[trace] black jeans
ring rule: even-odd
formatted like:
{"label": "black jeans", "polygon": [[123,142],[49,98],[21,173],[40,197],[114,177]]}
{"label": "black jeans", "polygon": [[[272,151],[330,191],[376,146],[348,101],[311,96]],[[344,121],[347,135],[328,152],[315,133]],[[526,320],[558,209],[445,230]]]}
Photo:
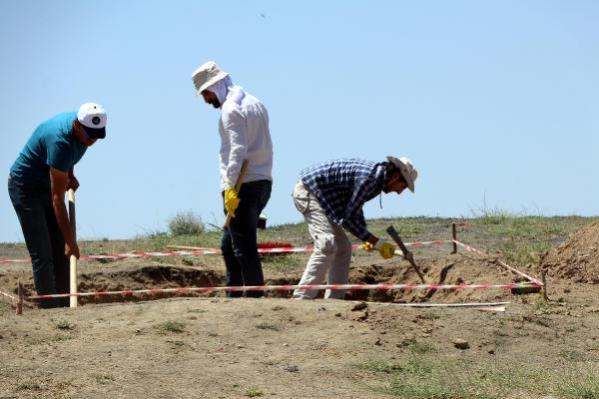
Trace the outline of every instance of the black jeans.
{"label": "black jeans", "polygon": [[[235,214],[230,223],[229,228],[225,230],[221,244],[221,248],[227,271],[226,279],[227,286],[258,285],[264,285],[264,280],[262,267],[257,247],[257,226],[259,215],[266,205],[271,195],[272,182],[267,180],[260,180],[242,184],[238,194],[240,202]],[[260,297],[264,295],[263,291],[246,291],[246,297]],[[242,297],[242,292],[228,292],[227,297]]]}
{"label": "black jeans", "polygon": [[[22,185],[9,178],[8,185],[9,195],[19,220],[32,263],[33,277],[35,288],[38,294],[48,294],[69,293],[70,275],[70,268],[68,260],[64,253],[65,249],[64,237],[57,223],[51,199],[50,189],[34,188]],[[52,307],[69,306],[69,298],[42,300],[39,304],[43,307]]]}

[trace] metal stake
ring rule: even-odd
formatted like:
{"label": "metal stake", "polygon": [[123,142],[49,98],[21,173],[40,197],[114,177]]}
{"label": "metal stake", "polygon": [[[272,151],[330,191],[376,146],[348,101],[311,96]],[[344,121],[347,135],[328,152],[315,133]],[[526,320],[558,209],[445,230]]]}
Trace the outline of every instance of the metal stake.
{"label": "metal stake", "polygon": [[545,301],[550,301],[547,294],[547,286],[546,273],[548,273],[544,270],[543,269],[542,274],[543,292],[543,297]]}
{"label": "metal stake", "polygon": [[452,223],[452,236],[453,242],[452,240],[453,248],[451,254],[456,254],[457,252],[457,244],[454,242],[457,241],[457,237],[456,224],[454,223]]}
{"label": "metal stake", "polygon": [[23,287],[21,282],[19,280],[17,288],[18,300],[16,306],[16,315],[22,315],[23,305]]}

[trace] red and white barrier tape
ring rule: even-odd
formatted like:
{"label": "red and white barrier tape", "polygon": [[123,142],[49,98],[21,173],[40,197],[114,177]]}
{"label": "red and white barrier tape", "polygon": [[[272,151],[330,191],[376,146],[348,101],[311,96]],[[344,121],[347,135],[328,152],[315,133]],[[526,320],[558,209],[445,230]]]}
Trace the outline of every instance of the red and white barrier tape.
{"label": "red and white barrier tape", "polygon": [[0,259],[0,264],[4,264],[21,263],[26,263],[30,264],[32,260],[28,259]]}
{"label": "red and white barrier tape", "polygon": [[[179,256],[192,256],[215,255],[221,255],[220,249],[205,248],[197,250],[187,250],[165,251],[154,252],[138,251],[126,253],[105,255],[93,255],[81,256],[80,260],[112,260],[134,258],[164,257]],[[302,253],[309,253],[313,251],[313,246],[307,246],[303,247],[290,247],[268,248],[259,248],[258,251],[261,254]],[[451,240],[436,240],[432,241],[406,243],[405,246],[411,248],[417,248],[434,245],[438,245],[451,243]],[[0,261],[0,264],[21,263],[31,263],[30,259],[5,259]],[[361,245],[353,245],[351,249],[355,250],[360,249]],[[402,253],[397,249],[396,254],[400,255]]]}
{"label": "red and white barrier tape", "polygon": [[25,298],[28,299],[41,299],[75,297],[88,297],[93,296],[97,297],[110,296],[131,296],[135,294],[145,294],[154,295],[168,293],[172,293],[187,294],[191,293],[232,292],[255,291],[287,291],[299,289],[306,290],[390,290],[394,289],[403,290],[452,290],[475,289],[503,289],[536,288],[542,286],[531,282],[524,282],[522,283],[496,284],[384,284],[332,284],[310,285],[278,285],[256,286],[232,286],[210,287],[189,287],[158,289],[126,290],[120,291],[104,291],[70,294],[32,295]]}
{"label": "red and white barrier tape", "polygon": [[[504,262],[497,258],[497,263],[506,268],[512,272],[526,279],[532,283],[536,284],[542,287],[543,283],[539,280],[524,273],[516,269]],[[456,240],[452,241],[466,250],[466,251],[475,253],[486,257],[490,257],[490,255],[473,247]]]}

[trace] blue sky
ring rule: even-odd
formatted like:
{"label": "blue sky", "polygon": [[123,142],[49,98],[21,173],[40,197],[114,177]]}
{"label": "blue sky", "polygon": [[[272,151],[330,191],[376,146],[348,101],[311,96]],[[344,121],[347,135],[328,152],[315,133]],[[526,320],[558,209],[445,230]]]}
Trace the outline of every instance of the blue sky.
{"label": "blue sky", "polygon": [[[598,215],[599,118],[599,1],[304,1],[239,1],[221,2],[179,1],[24,1],[0,3],[0,131],[0,169],[7,172],[37,124],[58,113],[76,110],[82,102],[94,101],[104,105],[108,113],[107,139],[92,147],[75,169],[82,186],[76,195],[79,238],[125,238],[167,229],[167,221],[178,212],[192,210],[209,223],[222,223],[218,168],[218,112],[195,96],[190,74],[206,60],[215,60],[240,85],[263,101],[269,110],[275,155],[273,195],[265,211],[271,224],[301,221],[289,197],[300,170],[314,163],[347,156],[382,161],[386,155],[409,156],[420,172],[415,194],[384,195],[382,210],[377,199],[365,206],[366,216],[468,216],[483,208],[547,215]],[[22,235],[5,187],[0,199],[0,241],[22,241]]]}

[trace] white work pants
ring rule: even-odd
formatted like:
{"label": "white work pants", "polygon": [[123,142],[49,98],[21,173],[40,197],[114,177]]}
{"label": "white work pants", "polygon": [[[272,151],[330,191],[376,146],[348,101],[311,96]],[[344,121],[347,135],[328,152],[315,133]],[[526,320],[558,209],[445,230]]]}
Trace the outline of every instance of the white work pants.
{"label": "white work pants", "polygon": [[[306,188],[301,180],[296,184],[293,194],[294,203],[296,207],[303,215],[308,226],[310,234],[314,242],[314,248],[299,284],[301,285],[322,284],[328,271],[327,284],[347,284],[352,251],[352,246],[343,228],[330,221],[316,198]],[[312,290],[296,289],[293,294],[293,298],[300,299],[312,299],[317,296],[318,290]],[[324,298],[344,299],[345,290],[326,290]]]}

